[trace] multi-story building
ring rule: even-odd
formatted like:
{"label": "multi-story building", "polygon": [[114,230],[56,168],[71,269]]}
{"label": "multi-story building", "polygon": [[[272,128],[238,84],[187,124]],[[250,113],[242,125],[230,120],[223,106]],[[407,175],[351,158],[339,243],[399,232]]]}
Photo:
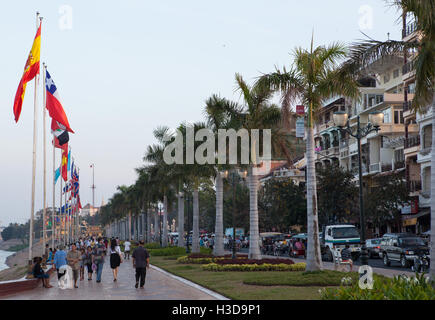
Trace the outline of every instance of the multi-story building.
{"label": "multi-story building", "polygon": [[[421,233],[430,229],[430,198],[431,194],[430,189],[431,181],[430,177],[431,171],[432,135],[432,112],[430,107],[423,108],[420,112],[415,112],[411,107],[412,98],[415,91],[415,72],[413,69],[414,60],[416,53],[413,51],[406,52],[404,64],[402,68],[402,78],[404,90],[406,95],[404,105],[405,134],[404,151],[406,167],[406,179],[412,201],[410,206],[403,210],[404,215],[403,220],[406,230]],[[415,21],[411,16],[404,15],[402,35],[403,41],[414,41],[419,39],[420,34],[417,30]],[[410,127],[417,127],[419,131],[409,130]]]}

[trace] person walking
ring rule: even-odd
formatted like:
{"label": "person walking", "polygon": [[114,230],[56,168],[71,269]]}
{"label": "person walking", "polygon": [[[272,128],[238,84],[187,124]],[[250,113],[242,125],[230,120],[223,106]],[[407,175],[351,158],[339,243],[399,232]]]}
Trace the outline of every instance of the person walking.
{"label": "person walking", "polygon": [[68,264],[71,268],[73,272],[74,286],[74,288],[78,288],[77,283],[77,282],[79,275],[80,267],[81,253],[77,250],[77,246],[74,242],[71,246],[71,250],[68,252],[67,256]]}
{"label": "person walking", "polygon": [[130,252],[131,242],[128,240],[124,242],[124,250],[125,260],[129,260],[130,256]]}
{"label": "person walking", "polygon": [[54,256],[53,266],[57,271],[58,279],[60,279],[61,275],[59,274],[59,270],[61,266],[67,265],[67,255],[64,249],[63,245],[60,245]]}
{"label": "person walking", "polygon": [[104,264],[104,261],[106,253],[106,250],[102,237],[98,238],[98,242],[95,246],[94,248],[93,261],[97,266],[97,267],[96,274],[97,272],[96,281],[98,283],[100,283]]}
{"label": "person walking", "polygon": [[84,247],[81,247],[80,250],[81,255],[80,264],[80,281],[84,280],[84,273],[85,265],[86,255],[86,251]]}
{"label": "person walking", "polygon": [[144,248],[144,241],[142,240],[140,241],[139,242],[139,247],[136,248],[133,252],[132,256],[133,268],[135,268],[136,272],[135,277],[136,277],[136,281],[135,288],[138,288],[139,282],[140,280],[140,288],[143,289],[145,284],[146,270],[149,266],[149,255],[148,251]]}
{"label": "person walking", "polygon": [[88,246],[85,254],[85,258],[83,262],[87,269],[88,275],[88,281],[90,281],[92,280],[93,268],[92,270],[93,258],[93,251],[91,246]]}
{"label": "person walking", "polygon": [[113,280],[115,283],[117,280],[118,269],[122,261],[121,254],[121,250],[119,246],[117,244],[116,239],[112,238],[111,240],[110,247],[110,264],[113,274],[114,279]]}

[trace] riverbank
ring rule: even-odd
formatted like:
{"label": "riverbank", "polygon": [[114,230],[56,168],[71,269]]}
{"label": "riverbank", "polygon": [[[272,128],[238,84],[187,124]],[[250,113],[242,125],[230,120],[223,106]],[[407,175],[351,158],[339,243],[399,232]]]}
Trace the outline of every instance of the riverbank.
{"label": "riverbank", "polygon": [[[5,263],[9,268],[4,270],[0,270],[0,281],[4,281],[15,280],[23,278],[27,274],[28,256],[28,247],[17,252],[12,253],[12,254],[7,256]],[[38,255],[42,255],[42,245],[38,241],[33,247],[34,256]],[[13,242],[10,240],[7,241],[11,241],[7,246],[12,247],[18,244],[12,244]]]}

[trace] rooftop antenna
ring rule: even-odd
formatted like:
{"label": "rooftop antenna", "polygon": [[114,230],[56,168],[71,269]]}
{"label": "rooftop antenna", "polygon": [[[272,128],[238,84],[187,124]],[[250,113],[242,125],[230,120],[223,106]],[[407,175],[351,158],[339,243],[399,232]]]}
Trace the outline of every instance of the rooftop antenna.
{"label": "rooftop antenna", "polygon": [[390,39],[390,33],[388,31],[387,36],[389,42]]}

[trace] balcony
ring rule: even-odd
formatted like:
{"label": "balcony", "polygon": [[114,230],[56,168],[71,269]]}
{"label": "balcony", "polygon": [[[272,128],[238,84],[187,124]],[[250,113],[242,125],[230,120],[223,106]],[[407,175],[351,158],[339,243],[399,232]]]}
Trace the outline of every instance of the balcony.
{"label": "balcony", "polygon": [[410,193],[417,192],[421,191],[421,186],[422,188],[421,181],[417,180],[411,180],[407,182],[407,186],[408,190]]}
{"label": "balcony", "polygon": [[371,164],[370,167],[370,173],[375,173],[380,172],[380,163],[374,163],[376,164]]}
{"label": "balcony", "polygon": [[405,28],[406,29],[402,29],[402,39],[406,38],[407,37],[417,31],[417,22],[415,21],[412,22],[407,24]]}
{"label": "balcony", "polygon": [[403,65],[402,70],[402,80],[404,80],[412,77],[415,73],[414,65],[414,61],[410,60],[412,61],[410,61]]}
{"label": "balcony", "polygon": [[430,191],[421,191],[419,195],[419,203],[420,207],[429,207],[431,203],[431,195]]}
{"label": "balcony", "polygon": [[408,139],[405,139],[404,143],[404,147],[405,149],[414,147],[418,147],[420,144],[420,136],[411,136],[413,137],[408,137]]}
{"label": "balcony", "polygon": [[[385,103],[392,104],[403,105],[404,103],[405,98],[403,92],[402,94],[398,93],[384,93],[384,97],[383,99]],[[408,100],[412,100],[414,98],[414,94],[409,93],[407,96]]]}

